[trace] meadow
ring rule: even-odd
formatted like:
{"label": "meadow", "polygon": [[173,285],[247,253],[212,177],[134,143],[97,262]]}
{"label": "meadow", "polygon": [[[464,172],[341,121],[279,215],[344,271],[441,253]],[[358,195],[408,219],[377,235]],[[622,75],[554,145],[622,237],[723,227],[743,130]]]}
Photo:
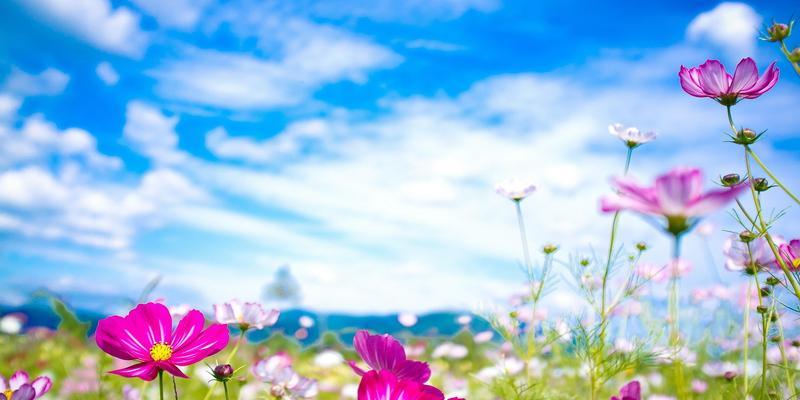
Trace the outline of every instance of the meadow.
{"label": "meadow", "polygon": [[[704,171],[693,167],[667,167],[649,183],[634,178],[640,147],[659,146],[657,134],[618,124],[609,125],[608,141],[618,142],[621,156],[607,193],[597,193],[599,209],[607,218],[606,246],[594,254],[580,254],[561,244],[529,243],[523,203],[538,192],[534,182],[511,180],[497,184],[496,193],[507,199],[508,212],[516,214],[518,226],[510,226],[519,237],[522,292],[510,294],[501,309],[479,310],[444,316],[457,332],[446,335],[417,327],[423,315],[399,314],[393,332],[377,331],[369,325],[323,330],[319,320],[244,299],[217,304],[194,304],[182,307],[144,292],[127,314],[85,320],[55,295],[47,300],[58,320],[57,327],[36,326],[25,313],[9,312],[0,319],[0,399],[123,399],[322,399],[397,400],[492,399],[524,400],[541,399],[790,399],[799,397],[800,339],[800,239],[774,234],[798,229],[795,209],[800,206],[800,188],[789,187],[771,170],[769,158],[760,156],[759,141],[771,132],[736,119],[738,103],[759,101],[781,82],[782,74],[800,73],[800,49],[788,50],[794,23],[774,23],[764,30],[762,39],[774,44],[785,58],[766,67],[762,61],[746,57],[733,67],[712,59],[698,66],[675,66],[676,82],[685,93],[685,102],[718,102],[718,113],[706,117],[725,120],[730,127],[718,146],[736,146],[742,154],[739,172]],[[702,236],[707,229],[721,229],[730,235],[722,250],[728,275],[747,277],[742,285],[724,283],[687,290],[680,284],[693,269],[682,257],[682,244],[690,232]],[[625,237],[624,213],[640,217],[669,240],[671,257],[658,265],[641,261],[652,245]],[[549,315],[544,303],[556,288],[581,299],[586,311],[575,315]],[[761,198],[766,191],[779,193],[794,203],[794,209],[774,209]],[[710,214],[729,212],[728,227],[709,227],[702,219]],[[652,295],[660,290],[669,294],[664,301]],[[278,323],[294,317],[290,329]],[[568,280],[553,278],[567,274]]]}

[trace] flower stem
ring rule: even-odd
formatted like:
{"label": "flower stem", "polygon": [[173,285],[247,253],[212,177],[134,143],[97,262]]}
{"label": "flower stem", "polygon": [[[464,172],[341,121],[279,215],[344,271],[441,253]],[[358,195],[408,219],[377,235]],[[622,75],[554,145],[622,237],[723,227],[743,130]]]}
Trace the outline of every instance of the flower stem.
{"label": "flower stem", "polygon": [[780,42],[781,50],[785,57],[788,59],[798,75],[800,75],[800,63],[795,62],[791,61],[790,57],[790,53],[784,41],[780,39]]}
{"label": "flower stem", "polygon": [[746,150],[753,159],[770,178],[777,185],[795,202],[800,205],[800,199],[794,194],[773,174],[765,165],[755,153],[749,146],[745,146]]}
{"label": "flower stem", "polygon": [[159,386],[160,400],[164,400],[163,380],[163,370],[159,370],[158,375],[159,382]]}
{"label": "flower stem", "polygon": [[532,267],[526,232],[523,215],[521,208],[521,200],[516,200],[514,201],[519,230],[522,247],[525,266],[529,273]]}
{"label": "flower stem", "polygon": [[225,395],[225,399],[228,400],[229,400],[229,395],[227,386],[227,382],[223,381],[223,386]]}
{"label": "flower stem", "polygon": [[[239,349],[241,344],[244,340],[246,332],[246,330],[242,329],[235,345],[231,352],[226,359],[225,364],[230,364],[232,360],[235,356]],[[213,381],[210,386],[208,391],[206,395],[203,399],[205,400],[209,400],[218,382],[219,381]],[[227,391],[226,394],[227,397]]]}
{"label": "flower stem", "polygon": [[749,325],[750,307],[751,309],[749,291],[752,283],[748,281],[745,294],[745,304],[743,328],[744,339],[743,358],[743,372],[744,396],[747,397],[749,390],[749,380],[747,371],[748,365],[748,354],[750,345],[749,342]]}
{"label": "flower stem", "polygon": [[681,243],[682,235],[674,235],[673,260],[672,258],[671,272],[669,305],[670,315],[670,328],[669,343],[672,350],[676,352],[675,369],[675,375],[676,385],[678,389],[679,399],[686,399],[683,375],[682,361],[680,358],[680,346],[679,309],[680,305],[679,288],[679,283],[680,277],[678,273],[681,249]]}
{"label": "flower stem", "polygon": [[[761,337],[762,355],[761,388],[761,398],[766,398],[766,385],[767,363],[767,355],[769,320],[769,313],[765,313],[760,316],[762,316],[762,333]],[[758,298],[758,305],[763,307],[763,297],[760,290],[760,285],[758,277],[757,267],[754,260],[750,245],[748,242],[747,247],[752,270],[756,271],[753,275],[755,288]],[[751,295],[747,292],[747,298]],[[745,365],[748,360],[745,358]],[[749,309],[745,311],[749,313]],[[772,312],[771,307],[769,312]],[[747,379],[746,374],[744,379]],[[747,329],[750,327],[744,327]]]}

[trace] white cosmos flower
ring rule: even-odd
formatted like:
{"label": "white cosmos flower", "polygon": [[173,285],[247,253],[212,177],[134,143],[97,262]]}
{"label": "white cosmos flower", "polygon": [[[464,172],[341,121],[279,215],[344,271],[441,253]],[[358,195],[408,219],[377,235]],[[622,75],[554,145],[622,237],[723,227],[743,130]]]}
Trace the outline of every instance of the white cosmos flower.
{"label": "white cosmos flower", "polygon": [[528,181],[517,179],[511,179],[498,183],[495,187],[495,191],[499,194],[513,201],[520,201],[532,194],[536,189],[536,187]]}
{"label": "white cosmos flower", "polygon": [[618,123],[609,125],[608,129],[610,134],[617,137],[629,147],[633,148],[656,139],[656,133],[652,132],[641,132],[637,127],[626,127]]}
{"label": "white cosmos flower", "polygon": [[215,318],[217,322],[222,324],[237,325],[246,330],[251,328],[262,329],[266,326],[271,326],[276,323],[281,312],[276,309],[265,311],[262,305],[258,303],[248,302],[242,303],[235,299],[220,305],[214,305]]}

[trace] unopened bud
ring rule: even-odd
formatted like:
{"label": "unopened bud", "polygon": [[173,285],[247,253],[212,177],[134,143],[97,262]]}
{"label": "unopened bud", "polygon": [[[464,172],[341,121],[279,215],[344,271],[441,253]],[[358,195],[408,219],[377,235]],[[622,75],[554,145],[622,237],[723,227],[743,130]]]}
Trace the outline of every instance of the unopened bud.
{"label": "unopened bud", "polygon": [[772,291],[772,288],[769,286],[765,286],[760,289],[760,292],[763,297],[767,297],[771,295]]}
{"label": "unopened bud", "polygon": [[735,138],[734,137],[734,142],[738,144],[747,145],[755,143],[759,136],[756,132],[749,128],[745,128],[738,131]]}
{"label": "unopened bud", "polygon": [[785,39],[790,35],[791,31],[790,26],[786,24],[780,23],[774,23],[773,25],[767,28],[767,33],[766,40],[772,42],[777,42],[781,41]]}
{"label": "unopened bud", "polygon": [[800,63],[800,47],[794,49],[794,50],[790,52],[788,57],[790,61],[796,63]]}
{"label": "unopened bud", "polygon": [[800,347],[800,340],[796,339],[795,339],[791,341],[791,345],[794,347]]}
{"label": "unopened bud", "polygon": [[781,281],[777,278],[772,276],[768,276],[766,280],[766,284],[770,286],[775,286],[779,284],[780,282]]}
{"label": "unopened bud", "polygon": [[781,337],[777,335],[774,335],[769,338],[769,340],[773,343],[779,343],[781,341]]}
{"label": "unopened bud", "polygon": [[740,183],[741,182],[741,178],[739,174],[733,173],[732,173],[724,175],[721,179],[721,182],[723,186],[727,187],[731,187],[736,185]]}
{"label": "unopened bud", "polygon": [[761,192],[767,191],[770,187],[770,186],[766,178],[755,178],[753,181],[753,187],[756,191]]}
{"label": "unopened bud", "polygon": [[520,314],[516,311],[512,311],[509,313],[509,317],[513,319],[517,319],[519,315]]}
{"label": "unopened bud", "polygon": [[643,252],[647,250],[648,248],[648,247],[647,243],[643,242],[639,242],[635,244],[638,251]]}
{"label": "unopened bud", "polygon": [[545,244],[547,245],[543,246],[542,250],[544,254],[549,255],[554,253],[560,248],[556,245],[552,244]]}
{"label": "unopened bud", "polygon": [[760,314],[764,314],[768,312],[768,308],[766,306],[762,306],[760,305],[756,307],[756,311]]}
{"label": "unopened bud", "polygon": [[587,258],[582,258],[579,262],[582,267],[586,267],[590,265],[590,260]]}
{"label": "unopened bud", "polygon": [[778,314],[776,312],[772,312],[770,315],[770,321],[772,322],[776,322],[778,319]]}
{"label": "unopened bud", "polygon": [[223,364],[221,365],[217,365],[214,369],[214,375],[218,377],[225,378],[229,378],[233,375],[234,371],[234,370],[230,364]]}
{"label": "unopened bud", "polygon": [[726,380],[731,381],[736,378],[737,374],[736,372],[732,371],[726,371],[723,376]]}
{"label": "unopened bud", "polygon": [[753,232],[748,230],[746,230],[739,233],[739,238],[741,242],[745,243],[749,243],[756,239],[757,235]]}

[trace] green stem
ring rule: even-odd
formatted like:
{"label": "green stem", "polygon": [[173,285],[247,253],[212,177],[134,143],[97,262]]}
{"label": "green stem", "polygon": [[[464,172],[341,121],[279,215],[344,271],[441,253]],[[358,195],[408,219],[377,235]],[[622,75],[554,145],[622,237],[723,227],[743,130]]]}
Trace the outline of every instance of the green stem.
{"label": "green stem", "polygon": [[750,307],[751,309],[749,290],[752,283],[748,283],[746,290],[745,299],[744,321],[743,325],[744,337],[743,360],[743,372],[744,394],[746,398],[748,396],[749,388],[748,389],[749,381],[747,370],[748,366],[749,338],[749,325]]}
{"label": "green stem", "polygon": [[530,274],[530,270],[532,267],[531,259],[528,245],[527,236],[525,227],[524,220],[521,208],[521,200],[515,200],[514,202],[518,224],[523,253],[524,261],[526,269]]}
{"label": "green stem", "polygon": [[790,56],[790,52],[786,46],[785,42],[782,39],[780,42],[781,50],[785,57],[787,58],[797,74],[800,75],[800,63],[798,63],[791,61]]}
{"label": "green stem", "polygon": [[755,153],[749,146],[745,146],[746,151],[767,175],[771,178],[772,182],[779,186],[793,201],[800,205],[800,199],[794,194],[773,174],[765,165]]}
{"label": "green stem", "polygon": [[[762,315],[762,333],[761,337],[762,357],[761,386],[761,398],[766,398],[766,385],[767,363],[767,351],[768,341],[769,317],[768,312]],[[752,251],[749,243],[747,243],[748,256],[751,262],[751,269],[756,272],[753,274],[756,292],[758,297],[758,302],[759,306],[763,307],[763,297],[760,290],[760,284],[758,278],[758,267],[753,259]],[[749,299],[750,294],[746,293]],[[745,311],[749,313],[749,309]],[[747,363],[748,359],[744,361]],[[745,374],[745,381],[747,378]],[[750,327],[746,327],[747,330]]]}
{"label": "green stem", "polygon": [[[245,337],[246,330],[242,328],[236,344],[226,359],[225,364],[230,364],[233,358],[234,358],[238,351],[242,342],[243,342]],[[209,400],[218,382],[219,381],[213,381],[210,386],[208,391],[206,395],[203,399],[205,400]]]}
{"label": "green stem", "polygon": [[158,375],[159,382],[159,386],[160,400],[164,400],[163,380],[163,370],[159,370]]}
{"label": "green stem", "polygon": [[[778,328],[778,332],[780,344],[779,348],[785,373],[786,380],[792,394],[792,398],[798,398],[798,393],[796,387],[794,383],[794,369],[789,367],[788,361],[784,347],[785,338],[781,320],[779,317],[776,321],[776,325]],[[772,303],[772,308],[776,310],[776,300],[773,294]]]}
{"label": "green stem", "polygon": [[223,381],[223,385],[224,389],[225,397],[226,400],[229,400],[229,395],[227,386],[227,382]]}
{"label": "green stem", "polygon": [[[674,241],[673,254],[670,287],[670,343],[670,347],[675,351],[679,351],[680,347],[680,339],[679,316],[680,311],[679,282],[679,277],[677,274],[678,264],[680,260],[681,246],[682,235],[674,235]],[[679,399],[685,399],[686,397],[682,365],[682,360],[678,357],[675,361],[675,375],[676,385],[678,389]]]}

